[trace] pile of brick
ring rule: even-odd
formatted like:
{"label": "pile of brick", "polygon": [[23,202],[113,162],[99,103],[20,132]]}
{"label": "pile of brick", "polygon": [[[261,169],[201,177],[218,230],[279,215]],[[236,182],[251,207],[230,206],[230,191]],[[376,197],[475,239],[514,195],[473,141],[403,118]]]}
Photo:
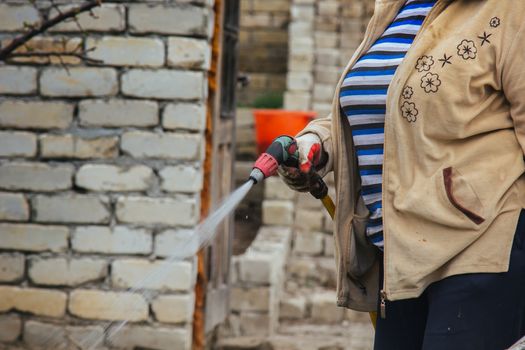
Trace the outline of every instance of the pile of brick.
{"label": "pile of brick", "polygon": [[[108,1],[94,11],[95,17],[83,13],[79,19],[83,32],[72,22],[62,23],[45,35],[30,41],[24,50],[67,50],[80,44],[87,48],[96,47],[88,56],[104,62],[100,65],[85,64],[75,57],[65,57],[62,64],[55,56],[48,65],[42,57],[16,58],[13,64],[0,66],[0,285],[0,342],[36,348],[53,336],[52,344],[76,344],[90,332],[101,335],[106,321],[130,319],[131,323],[103,346],[110,347],[140,347],[162,349],[189,349],[191,345],[191,327],[194,298],[195,269],[193,261],[169,262],[163,260],[199,220],[208,67],[210,63],[210,38],[213,20],[213,0],[175,1],[164,4],[158,1],[143,0],[130,2]],[[4,43],[24,29],[24,24],[38,21],[39,12],[34,7],[15,0],[0,3],[0,33]],[[151,292],[144,296],[126,292],[137,282],[164,265],[168,274],[165,278],[145,285]]]}

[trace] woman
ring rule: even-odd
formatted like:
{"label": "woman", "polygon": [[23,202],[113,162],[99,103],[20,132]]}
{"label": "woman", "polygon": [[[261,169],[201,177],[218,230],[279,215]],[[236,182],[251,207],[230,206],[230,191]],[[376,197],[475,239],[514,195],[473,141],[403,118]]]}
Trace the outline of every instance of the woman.
{"label": "woman", "polygon": [[348,64],[337,86],[331,116],[311,122],[297,137],[301,160],[300,173],[292,169],[281,169],[280,173],[292,189],[303,190],[310,174],[315,171],[322,175],[334,170],[337,198],[335,234],[338,281],[338,305],[362,311],[379,311],[374,349],[448,349],[502,350],[508,347],[525,333],[525,216],[522,212],[524,195],[525,103],[525,1],[495,0],[377,0],[375,12],[367,29],[364,40]]}

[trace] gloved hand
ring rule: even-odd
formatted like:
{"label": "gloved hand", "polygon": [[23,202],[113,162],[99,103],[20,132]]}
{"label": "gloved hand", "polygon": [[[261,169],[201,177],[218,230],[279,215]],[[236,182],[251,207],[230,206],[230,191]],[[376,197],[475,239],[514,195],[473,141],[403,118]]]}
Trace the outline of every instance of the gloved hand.
{"label": "gloved hand", "polygon": [[316,169],[324,160],[321,141],[317,135],[312,133],[307,133],[307,134],[300,136],[295,139],[297,144],[299,155],[299,168],[289,167],[282,165],[278,168],[278,173],[285,183],[292,189],[301,192],[309,192],[311,185],[312,175],[315,173]]}

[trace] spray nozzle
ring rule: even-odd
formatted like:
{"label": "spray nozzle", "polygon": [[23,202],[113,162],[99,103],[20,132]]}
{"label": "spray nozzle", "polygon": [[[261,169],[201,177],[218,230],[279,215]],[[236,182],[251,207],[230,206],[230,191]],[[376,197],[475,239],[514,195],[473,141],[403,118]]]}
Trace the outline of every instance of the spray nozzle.
{"label": "spray nozzle", "polygon": [[286,136],[277,137],[261,156],[256,161],[249,177],[255,184],[270,176],[275,174],[279,165],[284,164],[288,166],[298,167],[298,155],[297,146],[294,138],[284,135]]}

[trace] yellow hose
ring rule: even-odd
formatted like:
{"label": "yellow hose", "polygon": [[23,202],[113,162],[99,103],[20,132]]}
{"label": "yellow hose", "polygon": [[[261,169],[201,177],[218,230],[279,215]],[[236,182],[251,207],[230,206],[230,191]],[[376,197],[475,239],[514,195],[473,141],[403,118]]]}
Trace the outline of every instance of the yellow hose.
{"label": "yellow hose", "polygon": [[[329,195],[327,195],[321,199],[322,202],[327,211],[331,217],[333,219],[334,219],[335,213],[335,205],[333,201]],[[375,329],[376,328],[377,318],[377,312],[369,312],[369,315],[374,328]]]}

